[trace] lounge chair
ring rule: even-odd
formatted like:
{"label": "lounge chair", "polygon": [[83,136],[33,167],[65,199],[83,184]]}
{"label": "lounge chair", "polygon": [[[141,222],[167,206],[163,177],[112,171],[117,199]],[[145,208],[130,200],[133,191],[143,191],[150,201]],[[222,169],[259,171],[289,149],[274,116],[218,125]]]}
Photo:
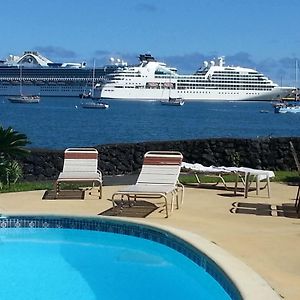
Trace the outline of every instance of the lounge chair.
{"label": "lounge chair", "polygon": [[[297,168],[299,174],[300,176],[300,165],[299,161],[298,156],[294,147],[293,143],[291,141],[289,142],[291,151]],[[295,206],[297,214],[299,214],[300,212],[300,182],[299,182],[296,196],[295,201]]]}
{"label": "lounge chair", "polygon": [[234,191],[235,196],[237,192],[237,185],[240,178],[244,186],[244,197],[247,198],[250,187],[252,182],[256,182],[256,193],[258,194],[259,188],[260,190],[259,184],[261,181],[266,180],[266,185],[268,192],[268,197],[270,197],[270,178],[275,176],[274,172],[272,171],[255,169],[243,167],[224,167],[226,166],[217,167],[213,166],[207,167],[197,163],[193,164],[183,162],[182,165],[183,170],[188,170],[193,171],[197,179],[198,183],[200,183],[197,173],[212,177],[216,177],[221,180],[227,190],[228,187],[223,177],[223,176],[228,174],[232,174],[236,176]]}
{"label": "lounge chair", "polygon": [[60,173],[55,185],[56,193],[56,198],[59,194],[60,190],[60,183],[65,182],[91,183],[93,188],[98,183],[99,199],[102,197],[102,175],[98,168],[98,151],[93,148],[67,148],[64,153],[64,158],[63,171]]}
{"label": "lounge chair", "polygon": [[250,187],[253,182],[255,182],[256,186],[256,194],[258,195],[260,188],[260,182],[264,181],[265,179],[265,186],[263,186],[267,188],[268,196],[269,199],[270,197],[270,178],[275,177],[275,175],[273,171],[257,169],[250,168],[244,167],[226,167],[227,170],[231,171],[236,174],[235,191],[236,195],[238,178],[242,178],[241,179],[244,185],[244,197],[247,198]]}
{"label": "lounge chair", "polygon": [[144,159],[141,171],[135,184],[124,188],[118,191],[112,195],[113,206],[116,206],[116,197],[121,196],[122,205],[124,196],[126,197],[130,206],[131,204],[131,198],[134,202],[139,198],[164,198],[167,218],[169,215],[168,202],[167,196],[170,194],[172,198],[171,201],[171,212],[173,210],[174,200],[176,199],[177,210],[179,207],[179,193],[181,193],[181,204],[183,203],[184,191],[183,185],[178,180],[180,172],[182,159],[182,155],[180,152],[170,151],[149,151],[144,155]]}
{"label": "lounge chair", "polygon": [[222,182],[225,188],[228,189],[228,187],[225,180],[223,176],[226,175],[231,174],[232,172],[223,167],[210,166],[208,167],[198,163],[193,164],[184,162],[183,161],[181,167],[183,171],[187,171],[188,173],[192,172],[194,175],[198,184],[201,184],[201,181],[199,175],[207,176],[208,177],[217,178],[217,179],[216,183],[212,184],[207,184],[210,185],[218,185],[220,181],[221,182]]}

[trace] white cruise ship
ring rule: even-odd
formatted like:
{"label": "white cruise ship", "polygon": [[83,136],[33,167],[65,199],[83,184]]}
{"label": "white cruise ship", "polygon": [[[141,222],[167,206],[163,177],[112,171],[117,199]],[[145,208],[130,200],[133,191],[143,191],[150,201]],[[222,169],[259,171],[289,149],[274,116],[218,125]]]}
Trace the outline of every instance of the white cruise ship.
{"label": "white cruise ship", "polygon": [[[18,95],[20,92],[20,82],[22,79],[22,86],[24,94],[46,96],[70,96],[77,97],[81,94],[87,92],[92,89],[92,85],[103,82],[105,76],[113,71],[126,65],[126,63],[121,60],[103,67],[87,67],[85,63],[59,62],[53,62],[36,51],[25,51],[21,56],[11,55],[6,59],[0,61],[0,96],[7,96]],[[100,98],[100,90],[98,92]]]}
{"label": "white cruise ship", "polygon": [[101,98],[106,99],[125,99],[148,100],[159,100],[182,97],[185,100],[191,100],[195,101],[204,100],[250,101],[264,100],[269,101],[279,99],[292,91],[295,87],[280,87],[275,83],[262,74],[253,69],[240,67],[225,66],[224,57],[220,57],[210,62],[204,62],[202,67],[193,75],[179,75],[176,69],[168,67],[165,63],[156,61],[150,54],[139,55],[140,63],[136,66],[129,66],[107,75],[107,82],[102,86],[101,93]]}

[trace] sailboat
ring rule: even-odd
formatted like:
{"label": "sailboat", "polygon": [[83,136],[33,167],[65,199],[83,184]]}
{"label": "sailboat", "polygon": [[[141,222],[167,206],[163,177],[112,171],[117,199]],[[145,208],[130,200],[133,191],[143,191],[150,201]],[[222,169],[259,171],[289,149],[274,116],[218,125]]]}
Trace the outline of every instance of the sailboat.
{"label": "sailboat", "polygon": [[80,98],[85,99],[100,99],[100,92],[98,96],[95,94],[96,87],[95,86],[95,60],[94,63],[92,77],[92,86],[88,93],[85,92],[85,91],[81,94],[79,96]]}
{"label": "sailboat", "polygon": [[180,106],[184,105],[184,101],[183,98],[179,97],[171,97],[171,88],[173,88],[174,83],[171,83],[171,74],[170,77],[170,81],[167,86],[169,91],[169,95],[168,99],[161,100],[160,103],[163,105],[176,106]]}
{"label": "sailboat", "polygon": [[38,95],[24,95],[23,92],[23,83],[22,70],[22,66],[20,66],[20,95],[13,96],[9,96],[8,99],[11,103],[21,103],[28,104],[39,103],[40,99],[40,96]]}
{"label": "sailboat", "polygon": [[109,108],[109,104],[104,102],[100,101],[100,99],[97,99],[93,100],[87,101],[81,104],[82,108],[95,109],[105,109]]}
{"label": "sailboat", "polygon": [[83,93],[80,97],[83,99],[88,99],[88,100],[81,103],[82,108],[95,109],[105,109],[109,108],[109,104],[105,103],[100,100],[100,95],[98,96],[95,95],[95,72],[95,60],[94,62],[93,72],[92,81],[92,88],[89,92],[88,94]]}
{"label": "sailboat", "polygon": [[176,106],[180,106],[184,105],[184,100],[180,97],[176,98],[168,97],[170,98],[166,100],[162,100],[160,101],[162,105]]}

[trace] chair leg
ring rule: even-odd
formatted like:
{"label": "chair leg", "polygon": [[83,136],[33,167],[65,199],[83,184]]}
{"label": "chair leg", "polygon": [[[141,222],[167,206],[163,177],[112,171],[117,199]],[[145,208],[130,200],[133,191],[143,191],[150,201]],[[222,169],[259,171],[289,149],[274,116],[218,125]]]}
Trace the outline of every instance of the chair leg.
{"label": "chair leg", "polygon": [[270,179],[268,175],[267,177],[267,187],[268,197],[269,199],[271,195],[270,194]]}
{"label": "chair leg", "polygon": [[176,209],[179,209],[179,193],[178,195],[179,191],[177,189],[174,193],[174,195],[176,198]]}
{"label": "chair leg", "polygon": [[162,196],[165,200],[166,213],[166,217],[167,219],[169,215],[168,208],[167,198],[166,195],[162,195]]}
{"label": "chair leg", "polygon": [[100,182],[99,187],[99,199],[103,198],[102,197],[102,185]]}
{"label": "chair leg", "polygon": [[202,183],[201,182],[197,173],[195,171],[194,174],[198,184]]}
{"label": "chair leg", "polygon": [[259,192],[260,187],[259,182],[260,184],[258,176],[256,176],[256,195],[260,194],[259,193]]}
{"label": "chair leg", "polygon": [[295,207],[297,207],[299,205],[300,199],[299,200],[300,192],[300,183],[299,183],[297,192],[295,200]]}
{"label": "chair leg", "polygon": [[234,196],[236,196],[237,192],[238,181],[239,175],[240,174],[236,173],[235,183],[234,190]]}
{"label": "chair leg", "polygon": [[294,204],[296,211],[297,215],[300,216],[300,182],[299,182],[296,196],[295,200],[295,204]]}
{"label": "chair leg", "polygon": [[296,212],[300,218],[300,205],[299,196],[297,199],[299,200],[295,203],[297,203],[296,208]]}
{"label": "chair leg", "polygon": [[179,193],[179,189],[182,191],[180,191],[181,193],[181,198],[180,205],[184,204],[183,203],[184,197],[184,185],[179,182],[177,184],[177,194]]}
{"label": "chair leg", "polygon": [[245,178],[245,183],[244,194],[244,198],[247,198],[248,196],[249,187],[250,183],[249,182],[250,178],[250,174],[248,173],[246,173]]}
{"label": "chair leg", "polygon": [[[174,191],[171,192],[171,198],[172,196],[171,200],[171,204],[170,211],[173,212],[174,208],[174,202],[175,196],[177,201],[177,197]],[[177,210],[178,208],[178,200],[177,202]]]}
{"label": "chair leg", "polygon": [[56,181],[55,184],[54,188],[55,192],[54,198],[57,199],[60,189],[60,185],[59,181]]}

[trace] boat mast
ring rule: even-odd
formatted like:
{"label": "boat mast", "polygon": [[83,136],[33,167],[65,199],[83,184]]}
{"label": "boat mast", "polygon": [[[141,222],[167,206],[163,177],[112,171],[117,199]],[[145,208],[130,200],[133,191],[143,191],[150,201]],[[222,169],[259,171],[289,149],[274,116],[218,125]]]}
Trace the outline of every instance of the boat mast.
{"label": "boat mast", "polygon": [[168,75],[170,75],[169,78],[169,87],[168,85],[169,91],[169,95],[168,99],[170,102],[171,96],[171,73]]}
{"label": "boat mast", "polygon": [[95,74],[95,59],[93,63],[93,67],[92,82],[92,95],[90,96],[94,97],[94,88]]}
{"label": "boat mast", "polygon": [[295,65],[295,89],[296,87],[295,94],[295,99],[297,102],[298,98],[298,86],[297,88],[298,80],[298,61],[296,58]]}
{"label": "boat mast", "polygon": [[19,69],[20,67],[20,95],[22,96],[23,95],[22,84],[22,66],[20,65]]}

